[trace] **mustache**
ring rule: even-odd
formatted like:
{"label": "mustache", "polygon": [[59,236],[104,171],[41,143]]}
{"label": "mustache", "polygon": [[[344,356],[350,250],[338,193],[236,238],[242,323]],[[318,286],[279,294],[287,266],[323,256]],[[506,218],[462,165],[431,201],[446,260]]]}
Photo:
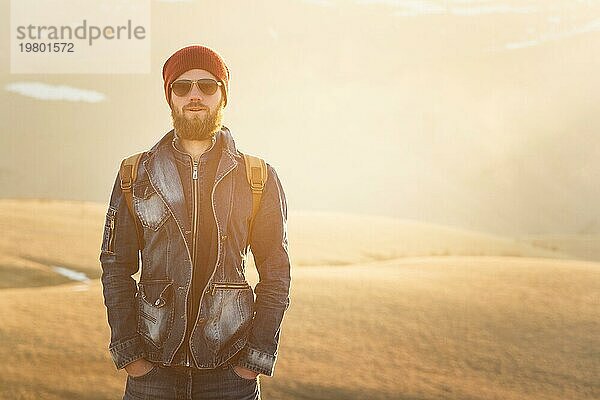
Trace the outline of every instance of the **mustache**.
{"label": "mustache", "polygon": [[208,109],[208,107],[202,103],[200,102],[192,102],[188,104],[184,107],[184,109],[195,108],[201,108]]}

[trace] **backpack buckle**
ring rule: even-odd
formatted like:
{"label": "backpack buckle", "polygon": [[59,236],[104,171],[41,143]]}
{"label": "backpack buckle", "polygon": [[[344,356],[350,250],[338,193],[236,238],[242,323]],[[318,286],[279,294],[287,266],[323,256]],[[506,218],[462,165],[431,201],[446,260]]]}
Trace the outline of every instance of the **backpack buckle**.
{"label": "backpack buckle", "polygon": [[124,172],[120,178],[120,182],[121,188],[124,191],[130,191],[132,187],[133,182],[132,171],[132,166],[130,165],[126,165],[125,164],[123,173]]}
{"label": "backpack buckle", "polygon": [[121,189],[125,191],[127,191],[131,190],[132,186],[132,180],[131,178],[127,180],[128,181],[122,179],[121,182]]}
{"label": "backpack buckle", "polygon": [[252,181],[250,186],[251,186],[252,193],[253,192],[262,192],[265,186],[265,182],[261,180],[262,181],[255,182],[257,181]]}

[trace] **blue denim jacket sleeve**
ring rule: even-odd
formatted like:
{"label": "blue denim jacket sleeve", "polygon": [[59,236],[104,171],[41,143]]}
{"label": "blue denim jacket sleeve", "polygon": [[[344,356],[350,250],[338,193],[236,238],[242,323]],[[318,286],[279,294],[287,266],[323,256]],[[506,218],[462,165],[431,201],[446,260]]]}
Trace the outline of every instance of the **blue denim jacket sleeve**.
{"label": "blue denim jacket sleeve", "polygon": [[104,303],[107,309],[108,320],[111,331],[109,350],[117,369],[145,356],[141,339],[137,332],[137,311],[135,295],[137,291],[137,284],[132,277],[139,269],[139,253],[135,225],[120,187],[120,183],[118,175],[114,184],[106,217],[100,255],[100,260],[103,272],[101,279],[103,286]]}
{"label": "blue denim jacket sleeve", "polygon": [[274,169],[268,164],[268,180],[261,199],[261,203],[254,222],[253,230],[250,240],[250,245],[259,275],[259,281],[255,289],[256,296],[255,307],[255,312],[248,344],[241,350],[242,354],[236,364],[256,372],[272,376],[276,359],[282,321],[285,312],[290,304],[289,292],[291,279],[290,274],[290,263],[288,251],[287,226],[287,207],[285,195],[280,181]]}

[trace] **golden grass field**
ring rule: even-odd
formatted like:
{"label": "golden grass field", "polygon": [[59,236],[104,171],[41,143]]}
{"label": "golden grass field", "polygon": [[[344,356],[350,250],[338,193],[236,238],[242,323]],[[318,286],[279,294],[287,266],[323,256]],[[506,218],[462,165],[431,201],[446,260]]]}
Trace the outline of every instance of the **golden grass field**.
{"label": "golden grass field", "polygon": [[[284,321],[275,376],[260,377],[263,399],[600,399],[600,263],[576,260],[565,253],[520,241],[431,225],[374,217],[294,212],[289,221],[291,252],[293,261],[291,305]],[[107,350],[109,332],[102,298],[98,257],[105,205],[67,201],[0,200],[0,275],[1,279],[0,298],[0,399],[116,399],[121,397],[126,373],[115,370]],[[88,283],[72,282],[49,268],[55,265],[82,271],[92,278]],[[254,282],[257,276],[250,268],[249,279]]]}

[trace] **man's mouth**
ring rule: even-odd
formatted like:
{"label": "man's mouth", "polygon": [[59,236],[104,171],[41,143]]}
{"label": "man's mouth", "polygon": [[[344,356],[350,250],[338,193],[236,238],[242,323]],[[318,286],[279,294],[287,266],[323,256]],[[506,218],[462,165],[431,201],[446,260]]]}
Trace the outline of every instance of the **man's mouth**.
{"label": "man's mouth", "polygon": [[197,111],[206,110],[206,108],[204,107],[186,107],[185,110],[192,111]]}

